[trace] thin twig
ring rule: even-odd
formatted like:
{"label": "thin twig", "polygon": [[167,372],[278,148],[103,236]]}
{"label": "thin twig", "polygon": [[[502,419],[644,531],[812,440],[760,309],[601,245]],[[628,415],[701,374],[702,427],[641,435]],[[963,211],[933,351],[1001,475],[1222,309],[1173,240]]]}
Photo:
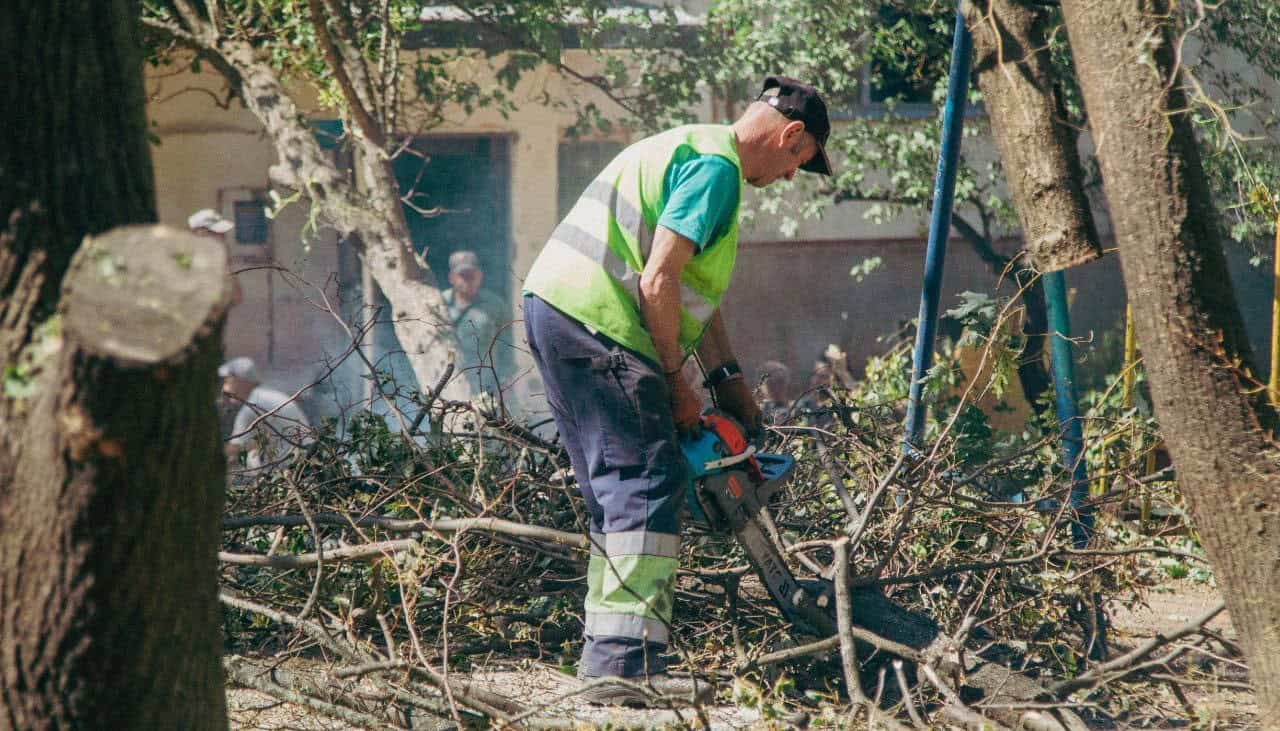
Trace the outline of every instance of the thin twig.
{"label": "thin twig", "polygon": [[[322,557],[320,553],[263,555],[219,552],[218,557],[219,561],[227,564],[270,567],[280,569],[307,568],[321,564]],[[394,554],[412,550],[420,546],[418,539],[400,539],[334,549],[328,553],[328,558],[335,561],[365,560],[390,557]]]}
{"label": "thin twig", "polygon": [[837,613],[837,631],[840,647],[843,673],[851,700],[857,704],[865,703],[867,699],[861,685],[859,674],[856,646],[851,632],[852,618],[850,591],[848,579],[849,561],[848,551],[849,541],[843,538],[836,541],[833,547],[834,552],[835,594]]}
{"label": "thin twig", "polygon": [[903,670],[903,661],[896,659],[892,661],[893,671],[902,696],[903,702],[910,718],[917,726],[924,727],[925,725],[916,707],[914,699]]}
{"label": "thin twig", "polygon": [[[590,543],[587,535],[556,530],[551,528],[524,524],[493,517],[443,519],[431,521],[374,516],[357,518],[335,513],[318,513],[312,517],[317,523],[365,528],[375,528],[393,532],[438,532],[443,534],[470,531],[498,533],[532,539],[589,551]],[[223,530],[232,530],[255,526],[269,526],[282,525],[291,527],[306,524],[303,516],[287,515],[265,515],[261,516],[227,516],[223,522]]]}
{"label": "thin twig", "polygon": [[1168,632],[1159,632],[1154,637],[1131,651],[1112,660],[1098,665],[1074,678],[1063,680],[1053,684],[1049,689],[1055,694],[1061,696],[1079,689],[1090,687],[1119,671],[1124,671],[1132,668],[1160,647],[1199,631],[1210,621],[1226,608],[1225,602],[1220,601],[1206,612],[1186,623]]}

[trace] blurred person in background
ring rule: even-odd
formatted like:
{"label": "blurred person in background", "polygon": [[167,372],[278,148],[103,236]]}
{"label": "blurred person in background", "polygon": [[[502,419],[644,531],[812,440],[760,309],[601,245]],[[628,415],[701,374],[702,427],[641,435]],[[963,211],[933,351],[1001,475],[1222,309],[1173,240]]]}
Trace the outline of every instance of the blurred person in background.
{"label": "blurred person in background", "polygon": [[835,344],[830,344],[816,361],[805,392],[795,404],[795,413],[801,416],[806,424],[824,429],[833,422],[831,395],[833,390],[851,390],[856,382],[847,366],[848,353]]}
{"label": "blurred person in background", "polygon": [[[212,209],[205,208],[190,215],[187,220],[188,227],[194,233],[198,235],[217,239],[227,246],[227,236],[234,228],[234,224]],[[238,306],[243,301],[243,294],[237,277],[232,274],[232,292],[231,307]],[[228,263],[230,266],[230,252],[228,248]]]}
{"label": "blurred person in background", "polygon": [[458,355],[455,365],[456,371],[465,373],[473,395],[496,392],[500,384],[495,371],[499,358],[496,349],[501,346],[499,332],[506,323],[505,308],[500,298],[483,287],[485,276],[476,253],[469,250],[457,250],[449,256],[448,288],[442,293],[448,316],[458,342]]}
{"label": "blurred person in background", "polygon": [[237,464],[242,453],[245,457],[245,466],[255,469],[282,456],[292,448],[303,446],[311,441],[311,424],[299,406],[289,395],[261,383],[252,358],[238,357],[224,362],[218,369],[218,375],[222,380],[222,397],[224,401],[238,405],[230,431],[225,441],[225,452],[230,463]]}
{"label": "blurred person in background", "polygon": [[760,401],[763,418],[767,424],[779,425],[785,423],[789,417],[792,409],[792,401],[790,397],[790,369],[779,361],[770,360],[760,366]]}

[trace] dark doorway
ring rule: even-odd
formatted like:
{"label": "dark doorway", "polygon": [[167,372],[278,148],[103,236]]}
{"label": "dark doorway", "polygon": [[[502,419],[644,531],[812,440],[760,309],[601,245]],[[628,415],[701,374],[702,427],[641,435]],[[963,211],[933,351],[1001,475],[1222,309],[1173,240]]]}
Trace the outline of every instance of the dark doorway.
{"label": "dark doorway", "polygon": [[[506,136],[459,135],[414,138],[392,164],[404,201],[405,216],[416,251],[425,254],[437,286],[448,289],[448,259],[454,251],[469,250],[476,252],[485,276],[483,286],[511,310],[510,141]],[[378,296],[384,316],[373,331],[374,352],[380,356],[378,368],[390,371],[400,386],[417,383],[385,313],[390,312],[384,297]],[[501,381],[510,372],[513,358],[509,347],[494,347],[492,357]]]}
{"label": "dark doorway", "polygon": [[427,260],[441,287],[447,287],[447,262],[450,254],[463,248],[477,252],[485,275],[485,287],[506,302],[510,303],[510,145],[507,136],[443,136],[417,138],[394,160],[394,170],[402,192],[407,198],[404,209],[411,235],[418,251],[427,250]]}

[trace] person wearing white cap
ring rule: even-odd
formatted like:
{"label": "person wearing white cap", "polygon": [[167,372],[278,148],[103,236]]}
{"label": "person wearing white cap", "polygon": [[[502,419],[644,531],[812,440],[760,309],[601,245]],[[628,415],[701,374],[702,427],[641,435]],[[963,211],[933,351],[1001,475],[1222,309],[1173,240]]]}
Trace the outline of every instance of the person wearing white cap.
{"label": "person wearing white cap", "polygon": [[494,390],[493,372],[490,368],[498,358],[496,354],[491,359],[490,354],[498,337],[500,326],[504,323],[502,302],[497,296],[483,288],[484,274],[475,251],[459,250],[450,254],[448,278],[450,287],[442,293],[449,318],[459,342],[459,351],[455,368],[465,374],[474,394]]}
{"label": "person wearing white cap", "polygon": [[234,224],[214,210],[206,208],[195,212],[188,217],[187,221],[189,229],[197,234],[214,236],[222,238],[234,228]]}
{"label": "person wearing white cap", "polygon": [[311,425],[302,410],[289,395],[260,383],[253,360],[246,357],[237,357],[224,362],[218,369],[218,376],[223,379],[222,397],[240,405],[234,420],[230,436],[226,441],[226,453],[229,459],[235,462],[241,451],[245,452],[247,467],[256,468],[282,456],[291,448],[309,443]]}
{"label": "person wearing white cap", "polygon": [[[205,208],[195,212],[188,217],[187,222],[189,229],[195,234],[219,239],[225,243],[227,234],[234,229],[234,224],[212,209]],[[232,293],[231,306],[238,306],[243,300],[242,289],[238,279],[233,275],[232,280]]]}

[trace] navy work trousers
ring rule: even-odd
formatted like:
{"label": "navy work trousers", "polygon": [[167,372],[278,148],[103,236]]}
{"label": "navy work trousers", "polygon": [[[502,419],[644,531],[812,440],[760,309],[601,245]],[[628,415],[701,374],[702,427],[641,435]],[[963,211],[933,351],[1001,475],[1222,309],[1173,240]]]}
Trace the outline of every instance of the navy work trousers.
{"label": "navy work trousers", "polygon": [[583,653],[579,673],[585,677],[612,676],[635,677],[664,671],[662,655],[668,643],[679,543],[679,523],[689,472],[677,442],[666,383],[657,364],[588,329],[534,295],[524,298],[526,334],[545,387],[545,394],[590,513],[592,553],[589,563]]}

